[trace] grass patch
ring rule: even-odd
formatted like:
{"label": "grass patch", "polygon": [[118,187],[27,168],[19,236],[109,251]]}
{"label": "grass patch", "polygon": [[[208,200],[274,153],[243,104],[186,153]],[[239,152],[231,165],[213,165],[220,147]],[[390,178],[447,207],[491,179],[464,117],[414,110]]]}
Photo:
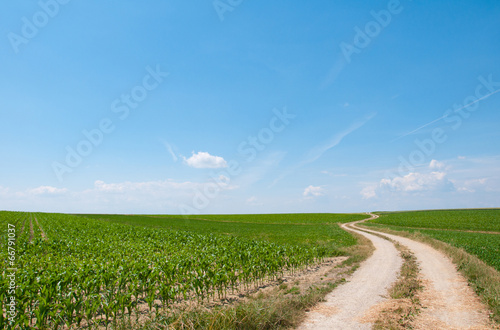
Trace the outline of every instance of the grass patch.
{"label": "grass patch", "polygon": [[422,291],[423,287],[418,275],[419,269],[416,258],[407,248],[395,242],[396,248],[400,251],[400,255],[403,259],[403,263],[400,274],[398,279],[389,290],[389,295],[392,299],[390,306],[385,307],[380,313],[378,318],[374,324],[374,329],[406,329],[410,328],[413,321],[420,311],[421,305],[417,294]]}
{"label": "grass patch", "polygon": [[170,329],[284,329],[296,326],[303,320],[303,311],[313,306],[324,299],[325,295],[335,288],[342,280],[337,282],[311,286],[305,294],[287,294],[277,288],[270,293],[258,295],[243,302],[230,306],[211,308],[197,308],[192,310],[179,312],[166,316],[160,316],[153,321],[147,323],[140,327],[135,327],[135,329],[156,329],[166,327]]}

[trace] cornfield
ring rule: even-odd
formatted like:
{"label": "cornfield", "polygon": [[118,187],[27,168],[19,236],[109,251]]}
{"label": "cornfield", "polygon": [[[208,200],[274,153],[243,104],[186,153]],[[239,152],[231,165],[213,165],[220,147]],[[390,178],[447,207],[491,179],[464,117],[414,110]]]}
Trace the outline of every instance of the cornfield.
{"label": "cornfield", "polygon": [[[325,257],[325,250],[315,248],[253,240],[218,234],[203,234],[160,228],[130,226],[71,215],[57,214],[10,212],[0,212],[0,224],[4,229],[0,239],[1,245],[2,275],[0,279],[0,303],[3,311],[0,315],[0,328],[32,327],[53,329],[85,325],[89,327],[106,325],[121,318],[137,318],[140,310],[146,309],[151,312],[165,310],[177,302],[193,299],[203,302],[222,297],[239,287],[256,285],[265,280],[277,278],[285,271],[293,271]],[[9,262],[7,224],[15,228],[15,303],[16,316],[11,324],[5,312],[9,295],[9,284],[8,269],[13,267]]]}

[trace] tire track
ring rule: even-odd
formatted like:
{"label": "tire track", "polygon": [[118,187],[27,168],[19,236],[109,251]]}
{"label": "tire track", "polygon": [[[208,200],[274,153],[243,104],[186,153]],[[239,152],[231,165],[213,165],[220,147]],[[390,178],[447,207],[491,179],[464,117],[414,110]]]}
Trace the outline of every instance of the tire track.
{"label": "tire track", "polygon": [[32,218],[34,216],[30,215],[30,231],[29,242],[31,243],[33,239],[34,235],[33,225]]}
{"label": "tire track", "polygon": [[21,229],[19,235],[23,234],[26,222],[26,218],[24,218],[23,221]]}
{"label": "tire track", "polygon": [[39,224],[37,219],[35,215],[34,217],[36,224],[40,230],[42,238],[45,240],[47,240],[47,236],[40,225]]}

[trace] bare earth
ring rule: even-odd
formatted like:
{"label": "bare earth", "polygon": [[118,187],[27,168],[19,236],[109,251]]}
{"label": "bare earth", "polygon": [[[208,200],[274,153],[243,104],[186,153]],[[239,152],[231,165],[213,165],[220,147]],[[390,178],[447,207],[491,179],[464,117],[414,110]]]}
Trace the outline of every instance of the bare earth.
{"label": "bare earth", "polygon": [[371,329],[371,323],[362,323],[362,318],[367,311],[373,306],[385,300],[384,296],[392,283],[396,280],[402,261],[397,250],[392,243],[377,236],[343,226],[347,230],[355,231],[371,240],[376,249],[371,257],[364,261],[359,268],[352,276],[347,283],[339,287],[325,297],[326,302],[318,304],[315,308],[312,309],[305,321],[298,329]]}
{"label": "bare earth", "polygon": [[[488,311],[468,285],[464,277],[458,273],[455,266],[446,256],[429,246],[403,237],[367,230],[387,237],[407,247],[413,252],[419,263],[421,276],[425,287],[420,297],[421,302],[424,308],[415,321],[413,325],[415,329],[498,329],[489,321]],[[373,325],[365,320],[372,319],[365,316],[378,305],[388,301],[381,296],[387,295],[387,290],[396,279],[402,263],[397,250],[391,242],[365,232],[354,229],[359,221],[351,224],[343,225],[344,229],[354,231],[366,237],[372,241],[376,249],[373,255],[361,264],[360,268],[355,272],[349,282],[339,287],[326,297],[326,302],[318,304],[311,312],[299,329],[370,329]]]}

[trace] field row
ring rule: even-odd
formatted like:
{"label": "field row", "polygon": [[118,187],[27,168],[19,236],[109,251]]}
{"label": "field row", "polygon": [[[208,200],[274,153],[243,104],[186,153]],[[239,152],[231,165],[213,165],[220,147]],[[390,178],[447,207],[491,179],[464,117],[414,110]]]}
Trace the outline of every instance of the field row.
{"label": "field row", "polygon": [[262,240],[279,244],[287,244],[298,245],[308,248],[317,248],[322,249],[331,256],[343,254],[342,248],[356,244],[355,238],[344,230],[340,229],[337,223],[346,222],[363,219],[367,217],[364,213],[355,215],[349,214],[309,214],[284,215],[283,220],[279,220],[281,215],[277,214],[267,215],[199,215],[186,217],[176,216],[112,215],[89,215],[82,216],[108,222],[127,225],[187,231],[200,234],[219,234],[254,240]]}
{"label": "field row", "polygon": [[[143,216],[81,216],[58,214],[0,212],[0,226],[6,234],[8,224],[16,225],[16,312],[15,323],[9,326],[48,328],[55,328],[86,325],[101,326],[111,320],[139,315],[139,310],[146,307],[150,311],[164,310],[173,304],[190,299],[205,301],[223,296],[230,290],[243,286],[247,286],[278,277],[285,271],[293,271],[329,256],[339,254],[340,248],[357,243],[352,237],[333,224],[325,226],[314,225],[286,225],[232,223],[194,220],[157,219]],[[3,248],[0,255],[3,272],[0,283],[1,308],[6,311],[7,305],[9,280],[6,276],[8,253]],[[3,312],[0,316],[0,329],[10,325]],[[8,236],[2,235],[0,241],[4,247]],[[314,244],[317,237],[324,243],[319,246]]]}

